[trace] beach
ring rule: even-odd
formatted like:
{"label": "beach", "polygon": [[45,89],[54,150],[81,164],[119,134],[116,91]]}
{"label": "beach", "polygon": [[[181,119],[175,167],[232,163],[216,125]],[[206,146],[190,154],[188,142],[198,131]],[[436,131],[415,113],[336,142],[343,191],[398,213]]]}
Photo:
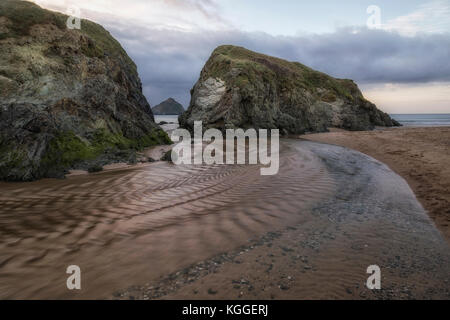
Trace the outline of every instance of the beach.
{"label": "beach", "polygon": [[[176,165],[161,161],[105,166],[104,171],[93,174],[76,172],[63,180],[47,179],[29,183],[2,183],[0,228],[1,232],[0,253],[0,297],[10,299],[232,299],[373,299],[449,298],[450,250],[445,239],[415,197],[434,200],[429,203],[435,210],[434,221],[442,221],[440,229],[445,231],[446,189],[449,175],[445,167],[450,128],[410,128],[367,132],[334,132],[281,139],[279,174],[272,176],[260,176],[260,165]],[[65,289],[65,268],[72,263],[79,265],[83,273],[83,288],[78,293]],[[385,275],[381,292],[366,289],[367,266],[378,264]],[[167,150],[167,146],[148,149],[144,156],[158,160]],[[414,193],[402,177],[408,178],[407,172],[419,185],[408,184],[424,193]],[[320,143],[343,144],[346,148]]]}
{"label": "beach", "polygon": [[[251,238],[236,249],[222,253],[141,285],[115,292],[113,299],[235,299],[239,300],[280,299],[446,299],[450,296],[449,287],[450,271],[448,267],[450,253],[448,245],[418,202],[406,182],[382,163],[361,153],[341,147],[291,139],[282,142],[297,153],[296,162],[315,163],[323,166],[316,179],[310,180],[297,176],[297,183],[311,190],[313,194],[325,192],[316,188],[317,178],[326,176],[326,185],[334,187],[311,206],[297,209],[299,221],[283,228],[272,227],[270,232]],[[370,290],[366,287],[367,267],[374,264],[382,269],[382,290]],[[286,191],[293,187],[280,186],[281,190]],[[306,195],[297,194],[299,200]],[[273,214],[278,215],[279,211],[274,209]]]}
{"label": "beach", "polygon": [[449,165],[450,155],[450,127],[403,127],[405,128],[388,129],[362,132],[350,132],[336,129],[331,132],[305,135],[301,136],[302,139],[344,146],[364,153],[384,163],[406,180],[413,190],[415,194],[445,238],[450,242],[450,169]]}

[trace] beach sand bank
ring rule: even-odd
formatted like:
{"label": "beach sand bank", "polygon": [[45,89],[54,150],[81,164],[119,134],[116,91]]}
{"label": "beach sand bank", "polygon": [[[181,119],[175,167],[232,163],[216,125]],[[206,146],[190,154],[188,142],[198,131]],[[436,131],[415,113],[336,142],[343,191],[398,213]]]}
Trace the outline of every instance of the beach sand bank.
{"label": "beach sand bank", "polygon": [[450,168],[449,164],[450,156],[450,127],[427,127],[425,128],[401,128],[382,130],[377,130],[369,132],[352,132],[337,130],[327,133],[303,135],[301,138],[313,141],[344,146],[364,153],[386,164],[405,179],[411,187],[419,200],[444,236],[450,243]]}
{"label": "beach sand bank", "polygon": [[[178,166],[165,162],[154,162],[116,168],[93,174],[76,175],[63,180],[49,179],[28,183],[2,183],[0,219],[0,290],[0,297],[6,299],[181,299],[374,299],[449,298],[450,249],[406,182],[381,162],[354,150],[300,139],[282,139],[280,149],[280,172],[274,176],[260,176],[260,165],[218,165]],[[82,290],[78,292],[67,290],[65,269],[72,264],[79,265],[82,271]],[[365,287],[368,265],[378,264],[382,271],[382,291],[372,291]]]}
{"label": "beach sand bank", "polygon": [[[450,256],[449,246],[419,203],[406,181],[380,162],[359,152],[336,146],[305,141],[290,139],[282,142],[297,152],[295,162],[301,165],[306,160],[323,164],[335,191],[306,210],[298,208],[300,223],[288,225],[285,229],[272,228],[272,232],[254,238],[235,250],[226,252],[142,285],[114,293],[116,299],[296,299],[448,299],[450,270],[447,268]],[[382,290],[370,290],[366,287],[367,267],[374,264],[380,267],[382,275]],[[297,177],[298,184],[307,187],[315,184]],[[274,210],[274,215],[281,214],[280,210]],[[299,199],[305,195],[297,194]]]}

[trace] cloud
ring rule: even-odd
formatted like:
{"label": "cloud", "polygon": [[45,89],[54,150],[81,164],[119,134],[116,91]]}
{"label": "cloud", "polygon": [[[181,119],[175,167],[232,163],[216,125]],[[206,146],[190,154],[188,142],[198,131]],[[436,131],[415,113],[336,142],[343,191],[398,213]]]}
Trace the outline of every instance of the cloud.
{"label": "cloud", "polygon": [[152,104],[158,103],[169,95],[179,98],[184,105],[188,104],[190,89],[196,81],[203,66],[214,48],[222,44],[230,44],[242,46],[252,50],[294,61],[298,61],[315,69],[340,78],[349,78],[361,83],[418,83],[438,81],[450,81],[450,65],[447,60],[450,55],[450,34],[419,35],[414,37],[406,37],[397,33],[380,30],[369,30],[365,28],[345,28],[329,34],[288,37],[276,36],[255,32],[251,33],[232,30],[220,31],[187,32],[175,30],[163,30],[148,28],[128,28],[113,24],[107,27],[121,42],[138,65],[141,77]]}
{"label": "cloud", "polygon": [[[442,82],[450,82],[450,65],[448,61],[450,54],[450,32],[432,33],[438,29],[430,29],[430,33],[408,33],[392,31],[401,27],[406,30],[420,21],[424,24],[423,14],[439,5],[443,6],[449,2],[437,1],[422,7],[416,12],[391,22],[382,30],[370,30],[365,27],[355,27],[341,28],[332,33],[291,36],[276,36],[261,32],[243,32],[232,27],[220,16],[216,1],[210,0],[141,0],[130,2],[115,0],[108,0],[110,9],[89,7],[90,0],[79,0],[75,2],[83,9],[83,16],[102,24],[118,39],[138,66],[145,93],[151,105],[157,104],[169,97],[174,97],[186,107],[190,98],[190,90],[196,81],[203,66],[214,48],[223,44],[230,44],[242,46],[252,50],[294,61],[298,61],[315,69],[336,77],[353,79],[359,84],[378,84],[393,83],[408,84]],[[57,1],[70,2],[70,0],[40,0],[50,3]],[[102,0],[96,0],[97,7]]]}
{"label": "cloud", "polygon": [[437,0],[421,4],[418,9],[408,14],[388,21],[382,28],[389,31],[396,31],[403,35],[409,36],[413,36],[419,33],[439,33],[450,32],[450,1],[446,0]]}
{"label": "cloud", "polygon": [[67,8],[74,7],[80,9],[81,17],[93,20],[98,17],[100,20],[113,18],[117,21],[129,21],[143,25],[161,29],[168,29],[188,31],[199,30],[206,28],[213,30],[218,30],[229,28],[230,24],[221,15],[218,6],[214,0],[135,0],[131,1],[115,0],[29,0],[43,7],[63,12],[67,12]]}
{"label": "cloud", "polygon": [[390,113],[450,113],[450,83],[437,83],[433,82],[424,84],[420,83],[416,84],[394,84],[396,83],[363,85],[362,88],[366,97],[372,101],[376,101],[377,105],[382,107],[383,111]]}

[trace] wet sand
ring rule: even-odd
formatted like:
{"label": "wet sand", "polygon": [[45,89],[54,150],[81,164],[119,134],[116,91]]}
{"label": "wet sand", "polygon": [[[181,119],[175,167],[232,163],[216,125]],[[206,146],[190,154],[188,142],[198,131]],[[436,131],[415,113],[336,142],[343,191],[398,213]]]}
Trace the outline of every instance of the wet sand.
{"label": "wet sand", "polygon": [[[297,223],[304,219],[303,214],[318,201],[325,199],[333,192],[334,184],[325,167],[307,152],[300,152],[288,146],[284,146],[279,175],[273,176],[260,176],[260,166],[239,165],[233,166],[177,166],[163,162],[158,162],[86,175],[76,175],[64,180],[46,180],[29,183],[2,183],[0,198],[0,298],[17,299],[56,298],[60,299],[83,298],[109,298],[112,292],[158,278],[197,262],[234,249],[253,237]],[[67,291],[65,269],[72,264],[80,266],[82,273],[82,291]]]}
{"label": "wet sand", "polygon": [[[297,140],[283,139],[280,153],[280,173],[275,176],[260,176],[260,166],[241,165],[237,166],[176,166],[162,162],[115,169],[95,174],[76,175],[64,180],[46,180],[30,183],[1,183],[0,199],[0,298],[15,299],[88,299],[117,298],[124,299],[213,298],[290,299],[313,298],[449,298],[450,249],[430,220],[405,181],[382,164],[364,155],[347,149]],[[371,293],[363,286],[367,278],[366,267],[376,263],[382,268],[383,290]],[[66,267],[73,264],[80,265],[82,272],[82,291],[69,291],[66,287]]]}
{"label": "wet sand", "polygon": [[305,139],[344,146],[367,154],[386,164],[406,180],[439,229],[450,244],[450,128],[450,127],[428,127],[424,128],[405,128],[371,131],[373,132],[350,132],[342,131],[301,136]]}
{"label": "wet sand", "polygon": [[[275,232],[270,232],[253,239],[236,250],[193,265],[155,281],[115,293],[115,298],[124,299],[331,299],[450,299],[450,248],[424,211],[405,181],[383,164],[360,153],[339,147],[303,142],[290,141],[293,147],[304,152],[308,151],[325,165],[336,187],[335,192],[324,200],[320,201],[310,210],[302,212],[302,221]],[[367,267],[374,264],[381,268],[382,289],[373,291],[366,288]]]}

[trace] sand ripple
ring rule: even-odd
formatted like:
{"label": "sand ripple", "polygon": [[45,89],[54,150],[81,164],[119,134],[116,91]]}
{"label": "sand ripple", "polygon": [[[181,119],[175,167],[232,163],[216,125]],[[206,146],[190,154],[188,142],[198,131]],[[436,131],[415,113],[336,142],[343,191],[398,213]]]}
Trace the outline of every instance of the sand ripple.
{"label": "sand ripple", "polygon": [[[162,162],[135,167],[108,171],[99,174],[75,176],[65,180],[46,180],[30,183],[1,184],[0,205],[0,298],[100,298],[109,296],[112,291],[160,277],[168,273],[244,244],[249,238],[293,224],[301,223],[305,217],[304,212],[334,192],[334,179],[313,153],[286,145],[281,148],[280,173],[275,176],[261,176],[259,166],[244,165],[192,166],[176,166]],[[82,291],[74,292],[66,290],[66,267],[72,264],[80,265],[82,272]]]}

